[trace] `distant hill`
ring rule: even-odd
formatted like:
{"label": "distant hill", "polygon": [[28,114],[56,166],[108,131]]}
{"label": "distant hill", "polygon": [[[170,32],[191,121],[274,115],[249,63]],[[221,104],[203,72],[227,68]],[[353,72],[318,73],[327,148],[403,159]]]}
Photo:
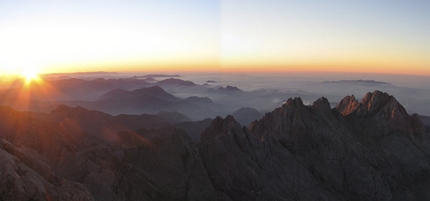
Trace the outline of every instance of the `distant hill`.
{"label": "distant hill", "polygon": [[212,88],[209,89],[209,92],[227,93],[231,93],[242,92],[242,90],[237,87],[233,86],[229,86],[229,85],[225,87],[219,87],[214,89]]}
{"label": "distant hill", "polygon": [[158,86],[151,86],[153,87],[149,87],[133,90],[134,91],[129,91],[121,89],[115,89],[106,93],[98,98],[98,100],[113,99],[119,99],[136,97],[149,96],[155,97],[165,101],[169,101],[174,102],[182,100],[166,92],[165,90]]}
{"label": "distant hill", "polygon": [[243,126],[249,126],[251,122],[259,119],[264,115],[260,113],[260,112],[253,108],[248,107],[244,107],[236,110],[231,114],[235,119],[238,122]]}
{"label": "distant hill", "polygon": [[162,86],[196,86],[196,84],[190,81],[187,81],[179,79],[173,78],[168,78],[170,79],[166,79],[158,82],[155,84]]}

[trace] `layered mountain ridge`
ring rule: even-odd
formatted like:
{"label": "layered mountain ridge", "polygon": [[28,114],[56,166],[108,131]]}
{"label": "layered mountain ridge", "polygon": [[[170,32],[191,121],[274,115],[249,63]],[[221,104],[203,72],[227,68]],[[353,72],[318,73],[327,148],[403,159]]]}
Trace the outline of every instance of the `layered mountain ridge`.
{"label": "layered mountain ridge", "polygon": [[[64,106],[49,114],[17,112],[10,108],[0,108],[0,135],[2,139],[0,153],[13,161],[40,161],[40,163],[20,163],[19,167],[9,162],[13,168],[3,165],[1,178],[10,178],[1,183],[2,189],[12,189],[0,192],[0,196],[3,200],[31,198],[49,201],[52,189],[57,193],[51,195],[65,200],[296,200],[430,200],[430,135],[417,115],[410,116],[395,98],[381,91],[366,94],[360,102],[353,96],[346,96],[335,108],[331,108],[328,100],[323,97],[308,105],[304,105],[301,98],[290,98],[280,107],[264,115],[262,119],[254,121],[247,127],[243,127],[231,116],[215,118],[203,132],[200,139],[194,142],[185,131],[172,125],[161,125],[157,128],[123,129],[139,115],[130,116],[124,121],[115,121],[119,117],[79,108],[69,108]],[[111,122],[121,122],[122,127],[112,128],[108,136],[91,134],[97,130],[83,129],[88,122],[73,118],[77,110],[89,117],[96,116],[98,120],[92,126],[111,125]],[[27,179],[46,186],[35,191],[26,190],[36,185],[31,183],[23,189],[16,183]],[[14,179],[14,175],[19,175],[20,180]],[[17,152],[7,146],[17,150],[31,150]],[[72,190],[76,196],[70,197]]]}

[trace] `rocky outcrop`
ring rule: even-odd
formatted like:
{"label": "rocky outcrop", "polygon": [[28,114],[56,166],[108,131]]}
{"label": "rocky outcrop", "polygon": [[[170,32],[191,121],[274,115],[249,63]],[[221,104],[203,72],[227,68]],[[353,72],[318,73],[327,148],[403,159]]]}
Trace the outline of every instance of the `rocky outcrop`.
{"label": "rocky outcrop", "polygon": [[72,182],[56,176],[51,173],[51,169],[46,159],[33,150],[23,147],[16,147],[4,139],[0,139],[0,196],[1,200],[81,200],[81,201],[94,199],[88,189],[83,185],[78,183]]}

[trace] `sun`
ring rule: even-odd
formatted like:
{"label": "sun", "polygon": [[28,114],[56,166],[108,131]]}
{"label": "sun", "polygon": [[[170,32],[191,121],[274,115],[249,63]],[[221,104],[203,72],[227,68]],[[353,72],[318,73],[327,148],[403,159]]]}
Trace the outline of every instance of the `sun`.
{"label": "sun", "polygon": [[26,83],[31,83],[32,81],[36,81],[40,79],[38,75],[38,73],[37,69],[33,68],[24,68],[21,73],[21,75],[25,80]]}

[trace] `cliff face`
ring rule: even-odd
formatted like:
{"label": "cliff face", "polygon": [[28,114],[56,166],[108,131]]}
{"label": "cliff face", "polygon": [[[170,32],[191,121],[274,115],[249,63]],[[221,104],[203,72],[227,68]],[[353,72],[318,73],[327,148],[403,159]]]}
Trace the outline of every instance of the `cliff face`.
{"label": "cliff face", "polygon": [[[90,193],[90,199],[101,200],[430,200],[430,139],[417,115],[409,116],[395,98],[385,93],[376,91],[368,94],[359,102],[354,96],[347,96],[333,110],[325,97],[316,100],[311,106],[304,105],[300,98],[289,99],[284,105],[265,115],[261,120],[255,121],[248,128],[240,126],[232,116],[215,118],[197,142],[193,142],[183,131],[169,126],[157,129],[117,132],[112,140],[98,139],[96,134],[89,137],[84,133],[68,138],[60,137],[65,125],[57,122],[48,123],[37,119],[31,119],[33,129],[39,130],[41,125],[52,128],[43,131],[56,133],[54,138],[36,131],[36,142],[24,141],[26,129],[15,133],[11,126],[30,120],[22,113],[3,108],[0,120],[2,146],[14,147],[15,152],[0,150],[4,160],[15,157],[15,163],[22,164],[33,174],[47,187],[39,189],[40,198],[49,199],[42,194],[55,189],[59,197],[73,191],[84,198]],[[25,174],[10,161],[4,164],[12,164],[3,175],[17,175],[24,179]],[[45,146],[35,146],[46,138],[52,144],[59,151],[56,155]],[[13,192],[21,192],[23,198],[29,198],[30,191],[20,191],[17,186]],[[48,178],[57,178],[63,181],[59,187]],[[18,179],[6,179],[13,185],[19,185]],[[3,192],[0,196],[5,199],[10,195]],[[30,188],[35,185],[27,182]]]}

